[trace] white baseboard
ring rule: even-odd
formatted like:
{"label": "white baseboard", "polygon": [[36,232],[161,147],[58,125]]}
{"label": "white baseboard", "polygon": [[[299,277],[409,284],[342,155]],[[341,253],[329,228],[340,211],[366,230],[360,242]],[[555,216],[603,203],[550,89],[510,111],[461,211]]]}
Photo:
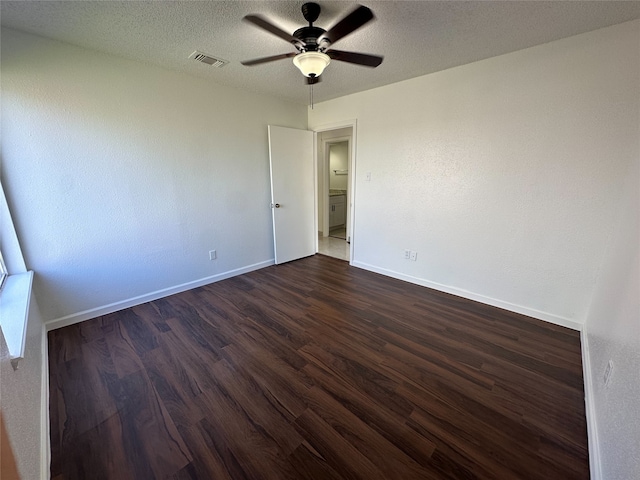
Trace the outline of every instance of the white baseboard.
{"label": "white baseboard", "polygon": [[159,290],[117,302],[65,316],[45,323],[47,331],[53,330],[84,321],[93,318],[152,301],[168,296],[229,278],[263,268],[275,264],[275,259],[265,261],[250,265],[189,282]]}
{"label": "white baseboard", "polygon": [[538,319],[557,325],[580,331],[582,328],[582,324],[570,319],[534,309],[518,305],[458,288],[449,286],[375,266],[363,262],[353,261],[353,266],[422,286],[472,300]]}
{"label": "white baseboard", "polygon": [[594,403],[593,398],[594,392],[587,331],[583,327],[581,334],[582,359],[585,397],[585,409],[587,426],[590,472],[590,478],[593,480],[602,480],[602,474],[600,452]]}
{"label": "white baseboard", "polygon": [[42,340],[41,351],[42,355],[41,388],[41,421],[40,460],[40,465],[41,469],[40,478],[43,480],[50,480],[50,464],[51,452],[49,410],[49,372],[47,327],[43,325],[42,332]]}

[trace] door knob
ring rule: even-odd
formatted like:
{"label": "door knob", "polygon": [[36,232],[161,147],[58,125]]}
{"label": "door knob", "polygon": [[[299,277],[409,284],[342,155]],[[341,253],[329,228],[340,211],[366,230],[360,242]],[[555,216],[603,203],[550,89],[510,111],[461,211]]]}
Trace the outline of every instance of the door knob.
{"label": "door knob", "polygon": [[274,204],[272,204],[272,207],[276,208],[280,208],[281,205],[278,203]]}

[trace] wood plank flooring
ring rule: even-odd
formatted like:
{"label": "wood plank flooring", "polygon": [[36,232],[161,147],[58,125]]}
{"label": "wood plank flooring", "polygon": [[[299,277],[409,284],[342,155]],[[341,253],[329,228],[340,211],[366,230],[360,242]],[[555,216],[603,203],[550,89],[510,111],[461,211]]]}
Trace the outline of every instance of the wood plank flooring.
{"label": "wood plank flooring", "polygon": [[561,327],[361,270],[335,259],[318,255],[283,265],[271,267],[50,332],[49,342],[52,479],[279,479],[585,479],[589,474],[579,333]]}

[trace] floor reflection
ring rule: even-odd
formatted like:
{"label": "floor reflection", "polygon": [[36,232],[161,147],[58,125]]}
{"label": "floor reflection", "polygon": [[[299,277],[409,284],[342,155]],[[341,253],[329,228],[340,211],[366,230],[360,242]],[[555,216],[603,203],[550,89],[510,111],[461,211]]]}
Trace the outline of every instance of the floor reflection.
{"label": "floor reflection", "polygon": [[347,240],[331,237],[324,237],[319,234],[318,241],[318,253],[348,261],[349,261],[349,249],[350,245],[345,241]]}

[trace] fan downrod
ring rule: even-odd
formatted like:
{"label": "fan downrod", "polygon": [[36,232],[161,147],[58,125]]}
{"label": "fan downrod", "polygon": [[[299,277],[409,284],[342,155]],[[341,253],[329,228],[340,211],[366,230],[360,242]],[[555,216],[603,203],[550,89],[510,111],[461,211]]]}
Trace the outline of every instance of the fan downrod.
{"label": "fan downrod", "polygon": [[310,26],[317,20],[321,12],[321,8],[319,4],[311,2],[302,5],[301,10],[303,15],[305,19],[309,22]]}

